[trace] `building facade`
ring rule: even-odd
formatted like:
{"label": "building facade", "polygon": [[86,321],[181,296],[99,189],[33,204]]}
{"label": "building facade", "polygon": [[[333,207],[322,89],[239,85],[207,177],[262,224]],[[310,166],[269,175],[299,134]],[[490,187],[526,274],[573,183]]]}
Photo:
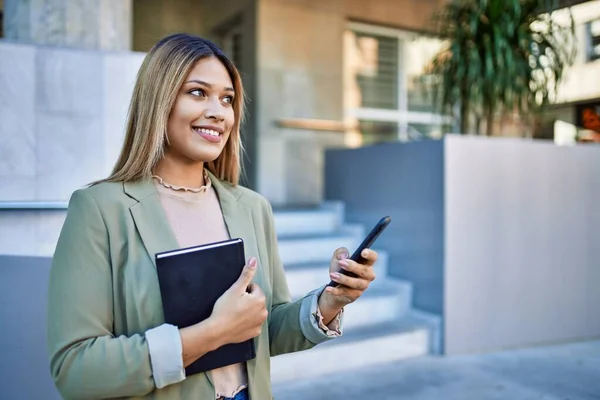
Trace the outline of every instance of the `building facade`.
{"label": "building facade", "polygon": [[600,1],[589,1],[573,6],[571,9],[576,25],[575,29],[577,54],[574,63],[565,76],[565,80],[559,90],[557,103],[549,112],[548,119],[554,124],[552,132],[554,140],[558,142],[589,141],[600,142],[600,85],[597,84],[600,80]]}
{"label": "building facade", "polygon": [[[327,147],[354,146],[400,135],[408,135],[419,124],[434,122],[427,110],[421,111],[416,86],[426,58],[436,46],[422,41],[420,32],[428,32],[432,14],[444,1],[434,0],[418,2],[385,0],[369,3],[359,0],[303,1],[277,0],[215,2],[169,1],[134,1],[134,50],[145,51],[161,37],[174,31],[183,30],[211,38],[221,44],[241,69],[249,96],[249,120],[244,130],[248,161],[247,166],[248,184],[265,195],[275,204],[318,204],[322,199],[323,152]],[[421,65],[407,62],[418,58]],[[400,31],[390,26],[403,27]],[[427,126],[426,130],[437,129]]]}
{"label": "building facade", "polygon": [[[66,2],[58,0],[0,0],[3,28],[0,49],[0,202],[10,202],[15,212],[2,213],[2,225],[15,228],[50,252],[65,214],[51,209],[61,209],[73,190],[108,174],[120,149],[131,88],[145,52],[164,35],[183,31],[207,37],[220,44],[240,68],[249,100],[247,121],[244,127],[246,185],[265,195],[275,206],[319,204],[323,199],[324,151],[329,148],[354,147],[388,141],[436,138],[456,130],[452,120],[434,111],[427,96],[427,63],[443,43],[433,35],[432,15],[448,0],[324,0],[93,0],[82,2]],[[600,1],[591,1],[573,7],[578,33],[579,59],[567,76],[559,103],[548,120],[560,129],[567,125],[571,134],[580,115],[598,114],[599,86],[590,82],[600,82],[599,45]],[[0,240],[15,249],[12,232],[2,228]],[[520,135],[519,126],[507,132],[501,134]],[[31,207],[39,211],[22,211]]]}
{"label": "building facade", "polygon": [[[243,131],[247,157],[247,184],[267,196],[274,204],[319,203],[321,199],[322,151],[329,146],[358,145],[397,136],[397,128],[406,136],[421,128],[428,132],[436,129],[426,125],[433,120],[414,95],[412,87],[418,80],[420,66],[406,62],[417,57],[422,64],[428,51],[435,48],[428,44],[420,45],[418,32],[429,30],[431,14],[444,2],[436,0],[418,2],[383,0],[374,3],[336,0],[326,1],[253,0],[223,1],[98,0],[84,3],[47,0],[37,2],[4,0],[4,38],[2,44],[5,52],[32,53],[35,72],[25,79],[39,85],[45,75],[64,84],[52,90],[66,93],[79,76],[90,71],[84,57],[98,69],[94,58],[118,58],[121,65],[110,71],[109,60],[96,72],[104,77],[104,107],[90,106],[96,110],[104,108],[103,119],[107,155],[103,169],[90,172],[87,181],[101,177],[114,160],[123,130],[116,121],[123,121],[123,112],[109,108],[126,107],[124,102],[114,102],[111,91],[131,85],[113,79],[131,79],[143,55],[158,39],[170,33],[184,31],[207,37],[222,45],[242,71],[248,96],[248,121]],[[63,115],[77,113],[80,101],[73,100],[59,109]],[[22,68],[12,62],[15,74],[27,74],[27,61],[20,61]],[[65,191],[45,200],[66,200]],[[54,61],[45,60],[47,53],[52,54]]]}

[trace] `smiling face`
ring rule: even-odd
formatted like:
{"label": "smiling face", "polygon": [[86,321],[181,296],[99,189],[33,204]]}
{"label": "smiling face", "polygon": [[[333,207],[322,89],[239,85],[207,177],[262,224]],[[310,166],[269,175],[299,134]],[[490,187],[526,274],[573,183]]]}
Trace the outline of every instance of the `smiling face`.
{"label": "smiling face", "polygon": [[165,155],[172,160],[188,164],[201,163],[214,161],[221,153],[228,140],[235,122],[233,103],[235,95],[231,78],[225,66],[215,57],[208,57],[200,60],[196,63],[186,78],[178,94],[168,119],[167,128],[167,134],[169,142]]}

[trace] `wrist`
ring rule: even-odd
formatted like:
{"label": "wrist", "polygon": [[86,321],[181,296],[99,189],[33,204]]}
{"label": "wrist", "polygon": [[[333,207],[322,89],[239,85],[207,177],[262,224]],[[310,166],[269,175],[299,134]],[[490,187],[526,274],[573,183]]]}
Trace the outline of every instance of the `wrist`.
{"label": "wrist", "polygon": [[343,307],[344,305],[337,301],[335,297],[330,293],[325,290],[319,295],[318,303],[319,302],[319,307],[323,306],[322,307],[332,310],[337,309],[339,312]]}
{"label": "wrist", "polygon": [[339,304],[332,295],[325,291],[323,291],[318,299],[318,307],[323,317],[323,320],[326,326],[341,312],[343,308],[343,304]]}
{"label": "wrist", "polygon": [[182,347],[184,358],[188,358],[195,359],[208,352],[213,351],[223,345],[223,332],[220,331],[219,324],[214,320],[210,318],[189,327],[179,329],[182,342]]}
{"label": "wrist", "polygon": [[224,328],[225,324],[221,321],[212,316],[207,319],[203,321],[198,324],[202,330],[206,331],[209,338],[210,338],[209,343],[210,351],[216,350],[218,348],[228,343],[228,331]]}

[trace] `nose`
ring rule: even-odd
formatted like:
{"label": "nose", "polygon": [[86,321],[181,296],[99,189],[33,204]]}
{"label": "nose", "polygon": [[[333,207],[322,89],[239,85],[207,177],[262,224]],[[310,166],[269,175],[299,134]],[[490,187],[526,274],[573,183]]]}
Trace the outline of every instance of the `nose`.
{"label": "nose", "polygon": [[224,108],[220,101],[210,101],[212,102],[208,102],[207,107],[205,111],[204,116],[206,119],[210,119],[218,121],[223,121],[225,117],[224,111],[223,108]]}

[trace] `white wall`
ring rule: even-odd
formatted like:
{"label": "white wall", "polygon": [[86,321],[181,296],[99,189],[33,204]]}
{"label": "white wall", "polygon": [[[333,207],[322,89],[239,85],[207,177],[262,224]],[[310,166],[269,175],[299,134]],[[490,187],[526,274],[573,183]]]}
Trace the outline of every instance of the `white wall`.
{"label": "white wall", "polygon": [[32,44],[94,50],[126,51],[131,49],[132,35],[132,0],[95,0],[75,1],[53,0],[4,0],[0,5],[4,13],[4,38],[23,44]]}
{"label": "white wall", "polygon": [[[90,51],[16,44],[0,41],[0,202],[29,201],[67,201],[73,191],[92,181],[106,176],[116,160],[121,145],[125,120],[135,76],[144,57],[143,53]],[[0,254],[51,254],[65,214],[59,211],[40,212],[0,210]]]}
{"label": "white wall", "polygon": [[445,140],[445,238],[444,299],[445,354],[487,351],[552,342],[585,338],[600,335],[600,248],[598,242],[600,183],[600,148],[592,145],[560,147],[548,142],[501,138],[458,137],[448,136]]}

